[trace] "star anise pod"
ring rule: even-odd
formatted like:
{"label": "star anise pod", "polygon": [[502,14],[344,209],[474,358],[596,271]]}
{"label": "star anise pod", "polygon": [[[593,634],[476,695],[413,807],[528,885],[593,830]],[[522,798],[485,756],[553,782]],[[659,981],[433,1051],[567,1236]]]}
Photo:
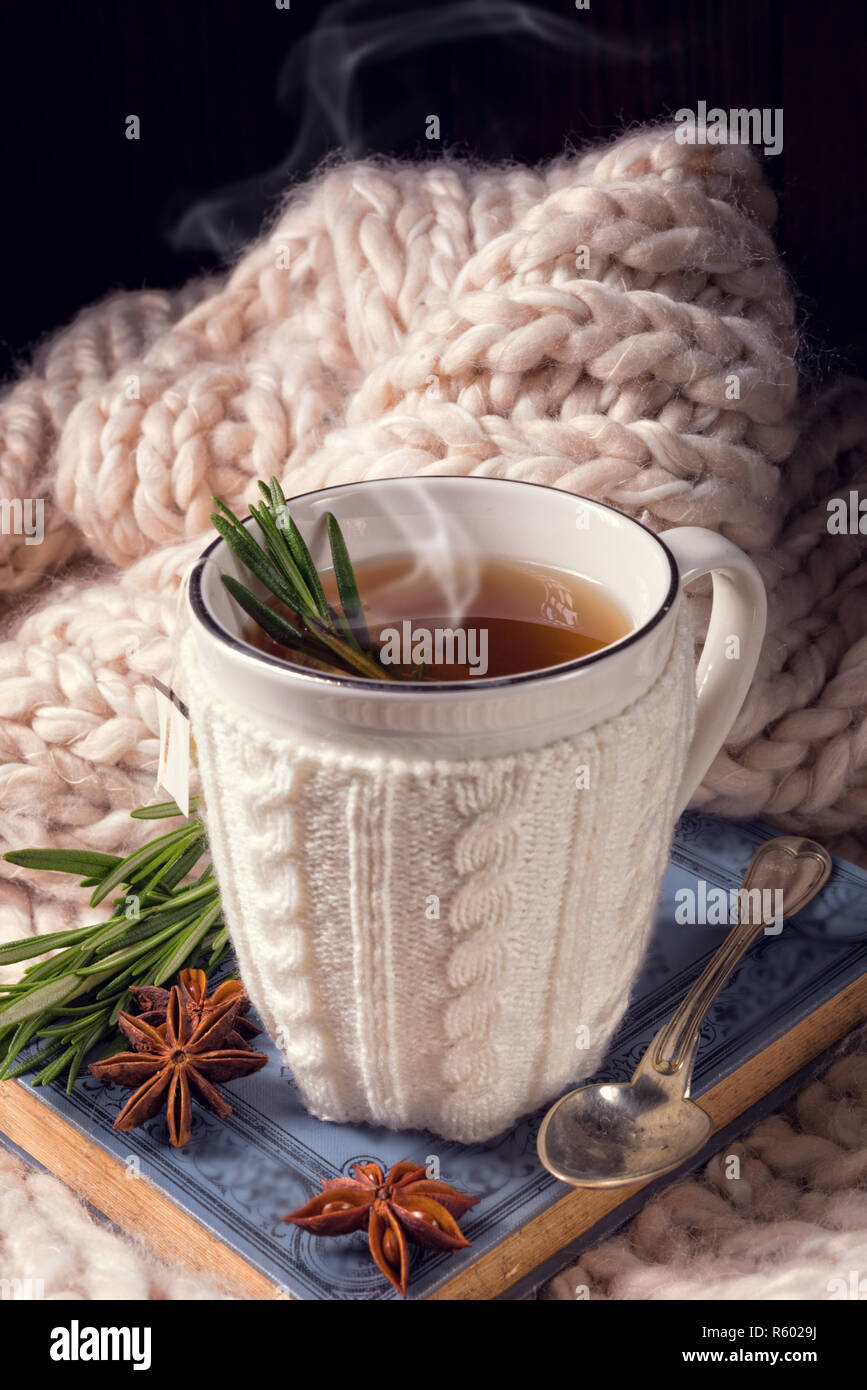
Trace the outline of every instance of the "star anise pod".
{"label": "star anise pod", "polygon": [[320,1236],[335,1236],[366,1229],[371,1256],[384,1277],[405,1297],[409,1276],[409,1243],[430,1249],[453,1251],[470,1245],[456,1221],[480,1200],[462,1193],[445,1182],[428,1178],[425,1167],[406,1160],[392,1166],[386,1177],[381,1166],[374,1162],[354,1165],[355,1178],[322,1179],[323,1192],[282,1219]]}
{"label": "star anise pod", "polygon": [[[188,1015],[195,1024],[205,1015],[212,1012],[229,998],[239,1000],[239,1006],[234,1027],[226,1042],[229,1047],[252,1050],[248,1040],[263,1031],[245,1017],[251,1006],[241,981],[237,979],[227,979],[220,984],[211,996],[207,996],[207,977],[204,971],[196,969],[185,969],[178,976],[178,984]],[[130,986],[129,991],[140,1011],[137,1017],[157,1029],[165,1024],[166,1014],[170,991],[158,986]]]}
{"label": "star anise pod", "polygon": [[179,1148],[188,1142],[191,1132],[192,1093],[224,1119],[232,1113],[230,1105],[212,1083],[231,1080],[255,1072],[267,1063],[265,1054],[225,1045],[236,1024],[239,1000],[232,996],[194,1022],[188,1012],[179,986],[174,986],[170,992],[164,1025],[158,1029],[143,1020],[120,1011],[117,1024],[135,1049],[91,1064],[90,1070],[98,1078],[137,1088],[114,1121],[114,1128],[126,1132],[147,1121],[166,1105],[170,1143]]}

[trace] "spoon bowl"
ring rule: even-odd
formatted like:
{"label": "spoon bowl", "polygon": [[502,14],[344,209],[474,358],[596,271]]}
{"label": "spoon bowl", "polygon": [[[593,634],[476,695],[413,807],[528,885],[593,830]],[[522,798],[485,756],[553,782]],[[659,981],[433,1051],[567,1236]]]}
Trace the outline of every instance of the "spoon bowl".
{"label": "spoon bowl", "polygon": [[559,1179],[577,1185],[613,1187],[662,1175],[702,1148],[713,1130],[710,1115],[686,1097],[670,1103],[665,1088],[656,1086],[651,1077],[636,1082],[584,1086],[564,1096],[546,1115],[537,1141],[546,1154],[546,1165]]}

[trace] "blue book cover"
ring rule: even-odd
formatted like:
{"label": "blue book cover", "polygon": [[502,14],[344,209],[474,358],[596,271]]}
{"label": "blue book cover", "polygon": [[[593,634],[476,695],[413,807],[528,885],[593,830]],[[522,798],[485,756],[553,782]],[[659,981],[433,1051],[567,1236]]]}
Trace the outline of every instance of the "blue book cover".
{"label": "blue book cover", "polygon": [[[255,1076],[226,1086],[234,1110],[227,1122],[196,1106],[191,1142],[181,1151],[170,1148],[162,1116],[127,1134],[116,1133],[111,1126],[128,1092],[82,1074],[69,1097],[58,1083],[34,1092],[44,1103],[167,1196],[291,1296],[302,1299],[386,1299],[399,1297],[371,1264],[364,1235],[319,1239],[280,1220],[320,1190],[320,1178],[350,1174],[355,1162],[375,1160],[386,1166],[406,1158],[438,1164],[441,1178],[482,1200],[460,1222],[473,1247],[451,1255],[413,1249],[409,1298],[424,1298],[561,1198],[569,1190],[542,1167],[535,1153],[540,1114],[523,1119],[513,1130],[488,1143],[464,1147],[426,1134],[320,1122],[305,1112],[292,1078],[265,1035],[255,1044],[269,1054],[269,1064]],[[704,1026],[692,1093],[696,1099],[867,971],[867,872],[837,860],[825,891],[777,935],[763,935],[720,994]],[[662,887],[651,945],[628,1011],[596,1079],[627,1080],[648,1044],[724,937],[727,926],[680,925],[676,920],[684,889],[699,894],[702,883],[727,890],[737,888],[756,846],[778,832],[761,823],[733,823],[691,812],[681,818]]]}

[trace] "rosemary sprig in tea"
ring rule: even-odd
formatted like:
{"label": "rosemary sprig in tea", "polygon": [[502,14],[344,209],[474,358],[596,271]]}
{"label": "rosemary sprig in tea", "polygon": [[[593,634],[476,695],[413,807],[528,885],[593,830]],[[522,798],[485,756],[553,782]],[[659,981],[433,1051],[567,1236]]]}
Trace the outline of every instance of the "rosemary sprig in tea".
{"label": "rosemary sprig in tea", "polygon": [[213,498],[220,511],[211,515],[212,522],[242,564],[296,617],[298,625],[276,612],[233,576],[222,574],[223,584],[244,611],[277,643],[304,656],[327,662],[338,670],[378,680],[413,680],[418,675],[385,666],[367,628],[358,586],[341,528],[332,513],[326,515],[327,531],[341,609],[335,609],[328,602],[310,552],[291,515],[280,482],[273,476],[268,486],[259,481],[263,501],[248,508],[262,531],[263,543],[257,540],[223,503]]}
{"label": "rosemary sprig in tea", "polygon": [[[194,882],[186,882],[207,848],[202,819],[193,816],[176,829],[154,838],[125,858],[79,850],[27,849],[5,853],[4,860],[23,867],[64,872],[82,876],[80,886],[93,888],[89,904],[95,907],[117,888],[123,892],[112,900],[113,914],[103,922],[53,934],[27,938],[0,945],[0,967],[53,952],[47,960],[26,967],[19,982],[0,985],[0,1080],[35,1071],[33,1085],[46,1084],[66,1072],[69,1093],[86,1055],[107,1036],[116,1033],[109,1051],[126,1045],[116,1032],[117,1014],[131,1003],[130,986],[160,985],[202,957],[210,972],[230,949],[217,886],[209,864]],[[130,813],[135,819],[160,820],[182,814],[173,801],[137,809]],[[19,1062],[20,1055],[34,1039],[45,1044]]]}

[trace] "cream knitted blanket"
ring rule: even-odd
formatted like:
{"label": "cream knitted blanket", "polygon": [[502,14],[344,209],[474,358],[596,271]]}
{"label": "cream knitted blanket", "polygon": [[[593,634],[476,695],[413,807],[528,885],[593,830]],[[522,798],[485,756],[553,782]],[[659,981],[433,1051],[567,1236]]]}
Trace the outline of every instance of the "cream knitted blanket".
{"label": "cream knitted blanket", "polygon": [[[798,393],[793,299],[770,236],[775,204],[756,160],[745,147],[687,146],[662,127],[536,169],[364,163],[335,168],[296,192],[278,218],[228,275],[169,294],[125,294],[87,311],[40,350],[33,367],[0,401],[0,847],[60,843],[113,851],[129,839],[128,808],[151,795],[158,751],[150,675],[170,672],[178,578],[207,535],[212,492],[240,511],[259,477],[275,471],[289,494],[349,478],[420,472],[481,473],[530,479],[599,497],[656,527],[684,522],[714,526],[752,552],[769,588],[771,622],[760,669],[742,716],[703,784],[699,802],[724,814],[766,813],[786,827],[837,839],[837,848],[855,857],[867,826],[867,612],[863,535],[829,533],[827,500],[866,485],[867,391],[862,383],[840,382],[816,397]],[[82,919],[63,885],[32,884],[4,865],[0,882],[0,935],[6,938]],[[44,503],[44,539],[23,532]]]}

